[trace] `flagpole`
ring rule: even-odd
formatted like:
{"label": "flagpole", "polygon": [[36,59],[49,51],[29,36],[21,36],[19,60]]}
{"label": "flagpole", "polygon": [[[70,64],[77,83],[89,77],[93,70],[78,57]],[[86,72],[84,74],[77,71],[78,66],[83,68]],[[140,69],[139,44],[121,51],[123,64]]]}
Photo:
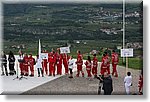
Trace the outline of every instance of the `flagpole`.
{"label": "flagpole", "polygon": [[[123,0],[123,49],[125,49],[125,0]],[[125,58],[123,56],[123,64],[125,62]]]}
{"label": "flagpole", "polygon": [[38,51],[39,57],[40,59],[41,51],[41,43],[39,38],[39,47]]}

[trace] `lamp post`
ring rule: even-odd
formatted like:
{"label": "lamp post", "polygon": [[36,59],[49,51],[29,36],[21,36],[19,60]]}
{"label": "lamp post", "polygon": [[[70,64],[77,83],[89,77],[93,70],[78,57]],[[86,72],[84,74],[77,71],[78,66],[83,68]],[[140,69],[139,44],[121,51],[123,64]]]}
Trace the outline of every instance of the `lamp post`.
{"label": "lamp post", "polygon": [[[123,42],[123,49],[125,49],[125,0],[123,0],[123,40],[122,38]],[[123,56],[123,64],[125,62],[125,58]]]}

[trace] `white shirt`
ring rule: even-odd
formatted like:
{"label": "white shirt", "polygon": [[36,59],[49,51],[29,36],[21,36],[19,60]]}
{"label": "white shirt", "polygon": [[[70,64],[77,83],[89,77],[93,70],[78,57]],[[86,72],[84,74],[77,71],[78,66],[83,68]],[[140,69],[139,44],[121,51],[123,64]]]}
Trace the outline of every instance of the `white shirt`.
{"label": "white shirt", "polygon": [[126,76],[124,79],[124,81],[125,85],[130,86],[131,86],[132,82],[132,76]]}
{"label": "white shirt", "polygon": [[73,59],[69,59],[69,64],[68,65],[70,69],[73,69],[74,64],[74,60]]}
{"label": "white shirt", "polygon": [[35,64],[36,68],[42,68],[42,59],[40,58],[38,59],[36,59],[36,66]]}

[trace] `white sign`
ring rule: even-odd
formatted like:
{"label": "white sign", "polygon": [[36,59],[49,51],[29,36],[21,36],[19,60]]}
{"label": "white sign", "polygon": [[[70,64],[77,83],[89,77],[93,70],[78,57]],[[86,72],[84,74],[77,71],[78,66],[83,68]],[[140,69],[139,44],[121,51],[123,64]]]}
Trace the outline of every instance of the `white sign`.
{"label": "white sign", "polygon": [[68,47],[61,47],[60,49],[60,53],[70,53],[70,48]]}
{"label": "white sign", "polygon": [[130,49],[121,49],[121,57],[133,57],[133,49],[132,48]]}
{"label": "white sign", "polygon": [[41,59],[48,59],[48,53],[41,53],[40,55]]}

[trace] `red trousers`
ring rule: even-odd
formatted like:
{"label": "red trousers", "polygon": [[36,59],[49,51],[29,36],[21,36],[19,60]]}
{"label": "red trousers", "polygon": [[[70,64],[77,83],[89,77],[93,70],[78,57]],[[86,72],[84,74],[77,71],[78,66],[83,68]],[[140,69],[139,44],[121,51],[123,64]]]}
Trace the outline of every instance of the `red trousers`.
{"label": "red trousers", "polygon": [[28,65],[25,64],[24,66],[23,64],[25,73],[27,76],[29,74]]}
{"label": "red trousers", "polygon": [[81,71],[83,77],[84,77],[84,73],[82,69],[82,65],[77,65],[77,75],[76,75],[78,78]]}
{"label": "red trousers", "polygon": [[23,63],[20,63],[20,67],[21,75],[24,75],[25,71],[24,68]]}
{"label": "red trousers", "polygon": [[97,75],[97,67],[93,67],[92,69],[92,73],[93,75]]}
{"label": "red trousers", "polygon": [[68,70],[69,71],[67,62],[65,62],[64,64],[63,62],[65,69],[65,74],[68,74]]}
{"label": "red trousers", "polygon": [[62,64],[57,64],[57,74],[60,75],[62,74]]}
{"label": "red trousers", "polygon": [[117,64],[113,64],[112,62],[113,72],[112,70],[112,75],[116,74],[114,75],[117,77],[118,76],[117,69],[116,70]]}
{"label": "red trousers", "polygon": [[109,66],[108,64],[107,69],[108,74],[110,74],[110,64]]}
{"label": "red trousers", "polygon": [[100,71],[101,75],[104,75],[105,72],[109,72],[107,70],[107,68],[101,68],[101,73]]}
{"label": "red trousers", "polygon": [[42,63],[43,74],[45,70],[46,76],[48,73],[47,62],[46,62]]}
{"label": "red trousers", "polygon": [[55,75],[55,69],[54,64],[50,63],[49,64],[49,75],[52,75],[52,73],[54,77]]}
{"label": "red trousers", "polygon": [[29,68],[30,66],[31,75],[34,75],[34,65],[30,65]]}
{"label": "red trousers", "polygon": [[93,76],[91,74],[91,70],[87,70],[88,77],[89,77]]}

